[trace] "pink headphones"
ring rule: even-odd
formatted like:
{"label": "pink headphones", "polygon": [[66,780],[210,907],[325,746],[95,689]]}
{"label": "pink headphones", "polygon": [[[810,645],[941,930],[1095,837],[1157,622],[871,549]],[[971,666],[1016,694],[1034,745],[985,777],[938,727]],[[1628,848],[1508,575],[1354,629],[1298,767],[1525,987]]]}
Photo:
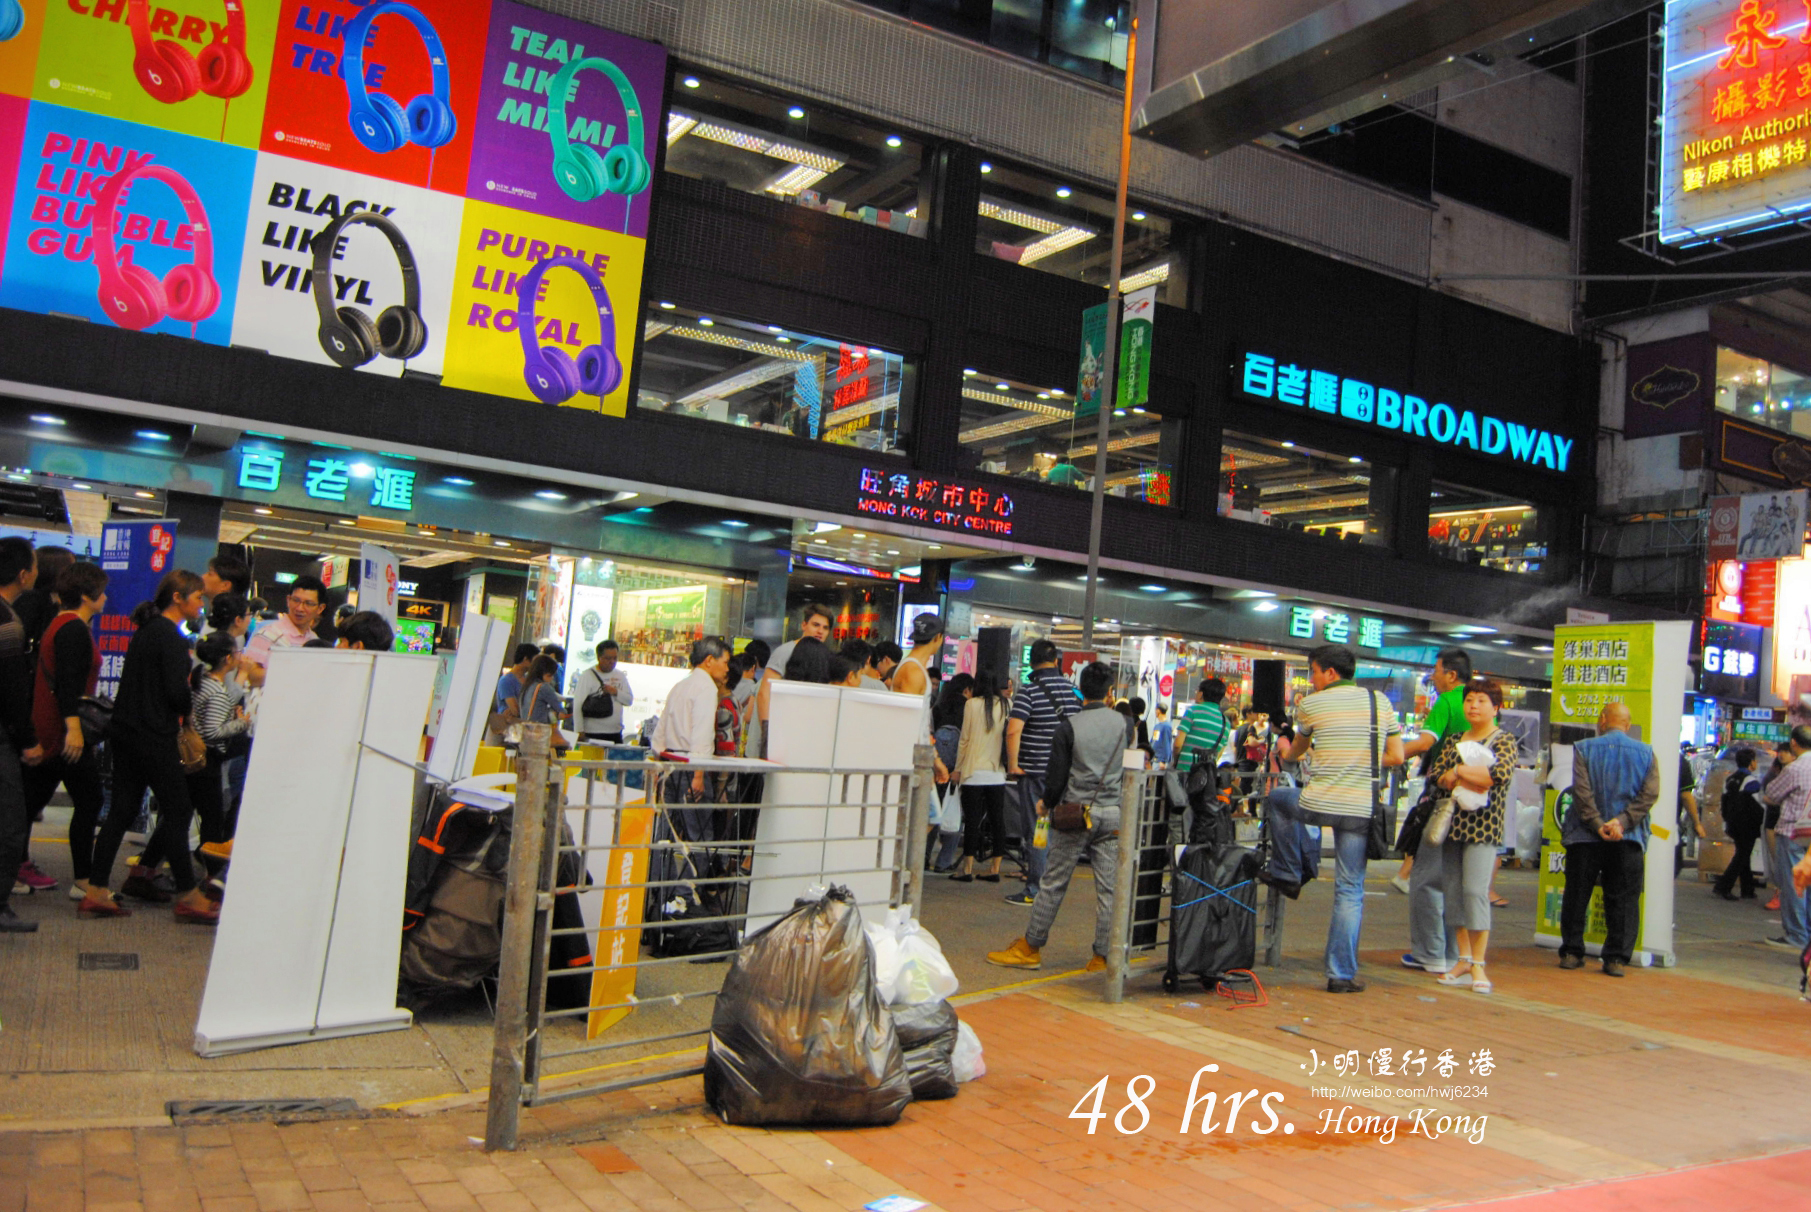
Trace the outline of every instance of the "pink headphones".
{"label": "pink headphones", "polygon": [[[109,319],[122,328],[142,330],[168,318],[188,323],[200,322],[212,314],[220,302],[220,291],[213,274],[213,251],[209,219],[199,195],[181,175],[166,167],[149,164],[113,175],[103,189],[92,214],[92,256],[99,273],[99,303]],[[115,212],[129,184],[138,177],[162,180],[178,196],[193,233],[194,262],[172,268],[161,282],[150,272],[115,251]]]}

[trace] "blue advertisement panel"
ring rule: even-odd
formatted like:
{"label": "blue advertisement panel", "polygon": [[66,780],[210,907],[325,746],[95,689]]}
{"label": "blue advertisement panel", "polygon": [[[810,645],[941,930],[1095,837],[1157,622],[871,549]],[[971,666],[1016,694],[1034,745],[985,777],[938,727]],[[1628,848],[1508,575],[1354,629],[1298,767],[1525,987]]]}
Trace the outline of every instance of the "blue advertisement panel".
{"label": "blue advertisement panel", "polygon": [[108,523],[103,527],[99,565],[109,574],[106,610],[93,621],[97,648],[101,662],[96,694],[111,697],[117,694],[125,653],[134,629],[130,616],[137,604],[153,599],[160,580],[171,567],[177,524],[173,519]]}

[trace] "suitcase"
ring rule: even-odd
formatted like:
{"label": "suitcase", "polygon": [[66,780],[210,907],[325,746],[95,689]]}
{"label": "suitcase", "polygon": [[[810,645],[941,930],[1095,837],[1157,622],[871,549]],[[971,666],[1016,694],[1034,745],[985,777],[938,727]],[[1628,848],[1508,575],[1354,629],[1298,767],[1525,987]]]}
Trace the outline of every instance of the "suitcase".
{"label": "suitcase", "polygon": [[1232,970],[1252,968],[1256,960],[1257,880],[1259,861],[1255,851],[1234,845],[1188,845],[1177,862],[1172,875],[1169,955],[1162,983],[1166,992],[1176,992],[1184,976],[1198,977],[1207,990],[1214,989],[1222,975]]}

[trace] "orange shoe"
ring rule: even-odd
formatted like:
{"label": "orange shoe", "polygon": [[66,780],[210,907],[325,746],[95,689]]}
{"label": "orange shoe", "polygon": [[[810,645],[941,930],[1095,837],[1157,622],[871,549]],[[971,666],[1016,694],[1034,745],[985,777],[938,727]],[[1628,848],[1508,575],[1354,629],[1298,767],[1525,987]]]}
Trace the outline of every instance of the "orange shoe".
{"label": "orange shoe", "polygon": [[1097,954],[1092,956],[1083,970],[1084,974],[1089,974],[1107,971],[1108,965],[1105,957]]}
{"label": "orange shoe", "polygon": [[230,840],[220,843],[210,842],[201,844],[199,848],[200,852],[212,858],[225,861],[231,861],[234,841]]}
{"label": "orange shoe", "polygon": [[986,958],[989,963],[1007,967],[1034,970],[1041,969],[1041,953],[1039,949],[1031,947],[1022,936],[1013,942],[1008,949],[987,953]]}
{"label": "orange shoe", "polygon": [[204,909],[179,901],[173,905],[174,919],[179,923],[189,923],[203,925],[217,925],[220,919],[220,914],[217,908]]}
{"label": "orange shoe", "polygon": [[115,917],[131,916],[131,912],[117,898],[110,896],[103,900],[98,900],[89,894],[77,906],[78,918]]}

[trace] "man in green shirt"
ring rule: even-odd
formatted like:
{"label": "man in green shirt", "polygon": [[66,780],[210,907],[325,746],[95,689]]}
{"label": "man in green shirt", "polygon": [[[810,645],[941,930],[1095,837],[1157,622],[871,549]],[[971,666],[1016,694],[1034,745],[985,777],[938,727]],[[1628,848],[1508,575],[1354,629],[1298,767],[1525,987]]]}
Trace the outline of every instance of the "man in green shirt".
{"label": "man in green shirt", "polygon": [[[1427,845],[1416,855],[1406,856],[1391,885],[1410,896],[1410,951],[1402,955],[1403,966],[1438,973],[1449,971],[1458,954],[1455,932],[1445,924],[1441,846]],[[1425,755],[1445,736],[1464,733],[1469,726],[1462,713],[1464,690],[1474,672],[1468,652],[1453,646],[1439,652],[1432,678],[1438,696],[1415,739],[1404,744],[1405,757]]]}
{"label": "man in green shirt", "polygon": [[1224,745],[1231,727],[1222,705],[1227,689],[1226,683],[1215,676],[1202,681],[1197,690],[1197,701],[1191,705],[1176,726],[1175,749],[1177,770],[1186,775],[1198,760],[1205,760],[1211,768]]}

